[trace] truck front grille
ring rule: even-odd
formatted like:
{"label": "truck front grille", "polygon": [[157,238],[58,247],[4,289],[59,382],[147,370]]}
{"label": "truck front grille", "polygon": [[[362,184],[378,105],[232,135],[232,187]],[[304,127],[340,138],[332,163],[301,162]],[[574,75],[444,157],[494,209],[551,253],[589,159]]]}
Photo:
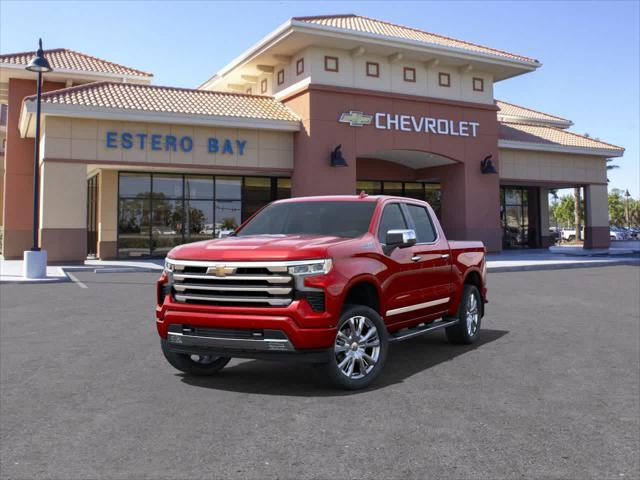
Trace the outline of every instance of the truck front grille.
{"label": "truck front grille", "polygon": [[292,277],[288,272],[288,264],[284,262],[205,262],[172,260],[167,260],[173,280],[173,296],[177,302],[216,305],[237,306],[280,307],[289,305],[293,299],[294,282]]}

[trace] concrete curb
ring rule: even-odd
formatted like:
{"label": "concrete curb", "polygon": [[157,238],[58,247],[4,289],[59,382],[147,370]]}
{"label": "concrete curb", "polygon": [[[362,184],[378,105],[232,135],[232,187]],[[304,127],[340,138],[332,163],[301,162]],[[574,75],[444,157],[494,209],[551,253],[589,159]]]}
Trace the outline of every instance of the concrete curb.
{"label": "concrete curb", "polygon": [[573,263],[553,264],[524,265],[504,266],[487,266],[487,271],[491,273],[515,272],[522,271],[532,271],[555,270],[573,269],[582,268],[590,268],[625,265],[640,266],[640,259],[626,259],[624,260],[600,261]]}

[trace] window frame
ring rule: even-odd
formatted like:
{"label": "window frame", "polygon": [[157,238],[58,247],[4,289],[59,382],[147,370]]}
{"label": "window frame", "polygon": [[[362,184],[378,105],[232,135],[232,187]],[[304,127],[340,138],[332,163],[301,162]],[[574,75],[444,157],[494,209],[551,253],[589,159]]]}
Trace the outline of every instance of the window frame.
{"label": "window frame", "polygon": [[300,75],[304,73],[304,57],[302,57],[296,61],[296,75]]}
{"label": "window frame", "polygon": [[[339,72],[339,57],[325,55],[324,58],[324,70],[328,72],[331,72],[335,73]],[[329,62],[331,61],[335,61],[335,68],[329,68]]]}
{"label": "window frame", "polygon": [[261,94],[265,94],[267,92],[268,88],[268,82],[266,78],[265,78],[261,80],[260,87]]}
{"label": "window frame", "polygon": [[425,205],[413,202],[403,202],[403,206],[406,210],[406,216],[410,221],[411,227],[416,233],[416,240],[417,238],[417,231],[415,227],[415,223],[411,214],[408,208],[410,205],[416,207],[422,208],[426,211],[428,219],[431,225],[432,229],[435,234],[435,239],[430,242],[416,242],[415,246],[416,245],[433,245],[437,243],[440,239],[440,235],[439,231],[433,221],[429,208]]}
{"label": "window frame", "polygon": [[[366,64],[365,68],[365,72],[367,77],[375,78],[379,78],[380,76],[380,64],[377,62],[373,62],[367,61]],[[370,73],[369,68],[370,67],[375,67],[375,74]]]}
{"label": "window frame", "polygon": [[380,230],[382,223],[384,213],[387,208],[393,205],[398,205],[401,215],[405,224],[405,229],[410,229],[410,224],[408,220],[407,215],[403,206],[403,202],[395,200],[386,202],[381,206],[381,211],[375,233],[377,241],[383,246],[387,246],[386,241],[386,231],[385,234],[385,241],[380,240]]}
{"label": "window frame", "polygon": [[[472,85],[473,91],[480,92],[484,92],[484,79],[479,77],[473,77],[472,80]],[[476,88],[476,82],[478,82],[479,88]]]}
{"label": "window frame", "polygon": [[[451,74],[446,72],[439,72],[438,75],[438,83],[440,87],[450,88],[451,86]],[[447,79],[444,82],[443,79]]]}
{"label": "window frame", "polygon": [[[416,68],[412,67],[403,67],[403,78],[405,82],[416,83],[417,79],[417,77]],[[410,71],[411,72],[413,76],[411,80],[407,75]]]}
{"label": "window frame", "polygon": [[285,75],[284,73],[284,69],[281,69],[277,72],[276,77],[277,81],[277,85],[281,85],[284,84]]}

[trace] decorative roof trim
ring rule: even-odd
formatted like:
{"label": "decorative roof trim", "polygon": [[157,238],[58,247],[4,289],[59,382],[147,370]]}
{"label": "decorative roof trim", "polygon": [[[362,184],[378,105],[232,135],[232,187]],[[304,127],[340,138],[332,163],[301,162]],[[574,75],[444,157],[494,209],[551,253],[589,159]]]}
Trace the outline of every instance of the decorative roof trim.
{"label": "decorative roof trim", "polygon": [[[477,48],[484,49],[495,52],[501,56],[504,55],[508,58],[515,57],[523,61],[531,63],[541,63],[536,59],[520,55],[468,41],[455,38],[440,34],[418,29],[414,27],[407,26],[365,16],[349,13],[351,14],[322,15],[316,16],[293,17],[292,20],[307,23],[311,20],[331,19],[342,18],[358,18],[372,22],[376,22],[394,27],[413,31],[419,33],[441,38],[445,40],[462,43]],[[382,35],[391,38],[398,38],[398,37]],[[340,30],[352,30],[340,28]],[[465,49],[458,47],[450,47],[454,48]],[[419,42],[425,44],[428,42]]]}
{"label": "decorative roof trim", "polygon": [[[96,62],[108,65],[131,72],[132,73],[104,72],[92,70],[60,68],[57,68],[53,71],[63,73],[90,73],[102,76],[109,76],[131,78],[143,78],[148,79],[155,76],[151,73],[130,67],[114,62],[96,57],[85,53],[70,49],[64,48],[44,49],[45,56],[52,53],[65,52],[87,58]],[[23,52],[9,53],[0,55],[0,63],[4,69],[5,67],[14,68],[23,68],[27,63],[17,63],[3,60],[19,56],[31,56],[35,55],[36,51],[25,51]]]}
{"label": "decorative roof trim", "polygon": [[566,145],[526,142],[522,142],[510,140],[505,140],[499,139],[498,144],[498,148],[520,150],[537,151],[561,153],[574,154],[578,154],[603,157],[620,157],[624,154],[624,149],[620,150],[585,147],[565,146]]}

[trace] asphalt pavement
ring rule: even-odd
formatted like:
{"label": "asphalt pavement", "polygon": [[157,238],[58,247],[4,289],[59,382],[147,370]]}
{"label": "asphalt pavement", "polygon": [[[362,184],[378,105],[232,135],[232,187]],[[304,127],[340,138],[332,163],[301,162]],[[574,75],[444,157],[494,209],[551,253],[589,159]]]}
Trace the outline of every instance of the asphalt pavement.
{"label": "asphalt pavement", "polygon": [[489,275],[489,303],[480,342],[470,347],[449,345],[440,331],[392,346],[386,369],[372,388],[357,392],[336,391],[315,369],[305,365],[235,359],[215,378],[193,379],[176,372],[163,358],[154,325],[155,273],[75,273],[78,283],[0,285],[0,477],[33,479],[328,478],[415,478],[498,479],[528,478],[615,479],[640,477],[640,269],[631,265],[573,270],[497,273]]}

